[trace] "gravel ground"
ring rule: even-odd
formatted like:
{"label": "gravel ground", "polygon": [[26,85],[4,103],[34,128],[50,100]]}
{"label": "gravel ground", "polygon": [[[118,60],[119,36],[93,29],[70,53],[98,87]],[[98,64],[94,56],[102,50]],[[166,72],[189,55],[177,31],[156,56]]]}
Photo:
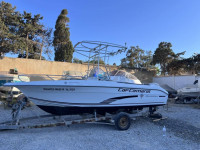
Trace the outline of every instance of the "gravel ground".
{"label": "gravel ground", "polygon": [[[93,149],[126,149],[130,150],[137,149],[152,149],[166,150],[170,149],[174,150],[185,149],[200,149],[200,109],[194,108],[190,105],[178,104],[170,104],[167,111],[166,108],[160,107],[159,111],[163,116],[168,118],[156,122],[151,119],[144,117],[139,117],[134,121],[132,121],[132,124],[129,130],[125,131],[119,131],[114,128],[114,126],[107,125],[91,124],[82,124],[72,125],[69,127],[64,126],[47,128],[29,129],[25,129],[9,131],[4,131],[0,132],[0,149],[3,150],[13,149],[20,150],[53,150],[57,149],[59,150],[66,149],[64,150]],[[35,116],[41,114],[47,114],[35,106],[24,109],[22,112],[22,116],[25,117]],[[0,122],[8,121],[10,117],[10,110],[4,110],[3,107],[0,107]],[[167,131],[166,135],[164,138],[162,129],[165,124]]]}

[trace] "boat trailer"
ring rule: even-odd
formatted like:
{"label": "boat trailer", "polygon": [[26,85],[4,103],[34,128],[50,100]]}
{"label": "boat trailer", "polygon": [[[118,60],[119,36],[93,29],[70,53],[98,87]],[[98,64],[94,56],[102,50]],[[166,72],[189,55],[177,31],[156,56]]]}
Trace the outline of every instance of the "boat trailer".
{"label": "boat trailer", "polygon": [[[137,112],[132,114],[121,111],[113,115],[109,114],[107,114],[104,116],[97,114],[95,110],[93,115],[91,114],[77,118],[77,116],[75,117],[76,119],[69,118],[72,116],[60,116],[56,116],[51,114],[47,115],[35,116],[34,117],[22,118],[20,119],[21,110],[26,106],[26,102],[25,100],[21,100],[12,107],[12,120],[10,121],[0,123],[0,131],[5,130],[11,130],[24,129],[29,128],[27,129],[36,128],[52,127],[59,126],[68,126],[75,124],[91,123],[102,124],[106,124],[115,126],[118,130],[128,130],[131,124],[131,120],[136,120],[137,116],[138,117],[144,116],[144,111],[143,113]],[[148,115],[155,115],[152,113],[156,110],[151,108],[149,110],[150,114]],[[35,118],[37,122],[39,119],[39,123],[30,123],[32,120],[33,122]],[[45,121],[45,119],[48,119],[47,123],[41,123],[41,121]],[[29,124],[25,123],[23,126],[22,122],[27,120]]]}
{"label": "boat trailer", "polygon": [[[47,127],[64,126],[68,126],[68,127],[73,124],[90,123],[95,122],[108,120],[108,118],[104,117],[98,117],[96,118],[81,119],[73,120],[64,120],[55,122],[40,124],[23,125],[22,124],[21,126],[19,122],[18,122],[19,124],[16,124],[11,121],[9,122],[0,123],[0,130],[10,130],[23,129],[30,128],[28,129],[35,128],[42,128]],[[52,115],[43,115],[41,116],[25,118],[21,119],[21,121],[37,119],[38,117],[41,118],[51,118],[56,119],[56,116]],[[60,117],[59,115],[58,117]]]}

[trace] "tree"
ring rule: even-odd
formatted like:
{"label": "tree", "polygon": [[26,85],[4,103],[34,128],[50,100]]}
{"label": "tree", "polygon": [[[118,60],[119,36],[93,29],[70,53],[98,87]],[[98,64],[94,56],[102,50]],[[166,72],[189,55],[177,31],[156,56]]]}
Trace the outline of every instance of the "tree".
{"label": "tree", "polygon": [[161,74],[165,75],[167,71],[167,65],[174,59],[175,55],[172,49],[171,50],[172,45],[171,43],[165,42],[161,42],[155,52],[154,51],[153,59],[152,63],[155,65],[155,64],[159,64],[161,68]]}
{"label": "tree", "polygon": [[182,64],[184,64],[182,67],[184,70],[189,71],[193,73],[194,73],[198,74],[200,70],[200,54],[196,54],[188,58],[182,60]]}
{"label": "tree", "polygon": [[54,38],[53,42],[55,53],[55,58],[54,60],[56,61],[71,62],[74,50],[72,43],[70,40],[70,34],[68,25],[69,21],[69,18],[66,16],[68,13],[67,9],[63,9],[58,17],[57,21],[56,22],[54,34]]}
{"label": "tree", "polygon": [[185,50],[184,52],[178,53],[174,55],[174,59],[168,64],[166,69],[169,75],[179,75],[187,70],[188,70],[187,67],[188,62],[186,61],[187,60],[181,57],[180,56],[185,54]]}
{"label": "tree", "polygon": [[[94,64],[98,64],[98,60],[94,59],[96,60],[93,60],[89,61],[89,63]],[[105,62],[100,58],[99,60],[99,64],[104,64],[105,66]],[[88,61],[83,62],[86,63],[88,63]]]}
{"label": "tree", "polygon": [[127,60],[128,59],[124,58],[122,59],[121,60],[121,65],[119,65],[123,68],[128,68],[127,61]]}
{"label": "tree", "polygon": [[151,51],[147,51],[143,50],[137,46],[136,47],[132,46],[131,46],[129,50],[127,51],[126,58],[123,58],[121,61],[121,67],[128,68],[144,68],[148,69],[152,67],[151,63],[152,59],[152,53]]}
{"label": "tree", "polygon": [[51,41],[51,36],[52,30],[51,28],[47,28],[42,24],[39,22],[44,18],[39,14],[32,16],[32,14],[25,11],[24,12],[21,16],[22,16],[20,27],[18,32],[19,38],[22,42],[21,43],[21,47],[19,50],[19,56],[17,56],[23,58],[40,59],[40,60],[45,58],[43,57],[42,59],[42,54],[43,52],[47,54],[49,57],[49,53],[51,53],[50,47],[52,42]]}
{"label": "tree", "polygon": [[155,64],[159,64],[161,69],[161,73],[162,75],[166,75],[166,73],[170,75],[182,74],[180,73],[185,72],[185,69],[188,63],[185,59],[180,56],[185,54],[185,51],[175,54],[172,49],[171,50],[172,45],[171,43],[163,42],[161,42],[155,52],[153,56],[153,60],[152,63]]}
{"label": "tree", "polygon": [[[40,55],[37,53],[31,53],[33,54],[29,54],[28,59],[34,59],[41,60],[45,60],[45,57],[41,56],[40,58]],[[20,54],[19,53],[18,58],[26,58],[26,54]]]}
{"label": "tree", "polygon": [[11,7],[13,6],[9,3],[7,3],[3,1],[0,4],[0,57],[1,57],[6,53],[11,52],[15,52],[15,51],[19,46],[18,41],[19,41],[16,34],[17,33],[20,22],[19,21],[21,17],[19,13],[20,12],[15,11],[16,7]]}
{"label": "tree", "polygon": [[[25,10],[23,14],[22,14],[15,10],[16,8],[17,7],[12,7],[12,5],[8,3],[2,2],[0,4],[0,56],[4,55],[6,53],[12,52],[19,55],[19,57],[26,58],[37,58],[41,59],[42,57],[42,52],[44,47],[44,53],[50,52],[49,46],[50,46],[51,29],[45,29],[44,24],[43,26],[40,22],[43,18],[39,14],[32,16],[32,14],[31,13],[27,13]],[[39,55],[39,57],[37,56],[35,55]]]}
{"label": "tree", "polygon": [[43,51],[46,55],[47,53],[47,55],[50,60],[50,56],[52,53],[52,49],[51,51],[50,47],[52,44],[51,36],[52,30],[51,28],[44,29],[43,27],[43,29],[38,36],[37,42],[39,43],[40,51],[39,58],[41,61],[42,57],[42,56]]}
{"label": "tree", "polygon": [[186,71],[187,70],[183,69],[185,64],[183,62],[185,61],[179,60],[175,60],[177,59],[174,60],[168,64],[166,69],[169,75],[180,75],[182,73]]}
{"label": "tree", "polygon": [[128,64],[130,68],[134,68],[132,67],[138,68],[143,66],[143,62],[144,50],[140,49],[139,46],[133,47],[135,46],[131,46],[131,47],[127,52],[126,57],[127,55]]}
{"label": "tree", "polygon": [[32,18],[32,14],[25,11],[24,12],[22,15],[21,23],[19,31],[20,38],[21,38],[24,44],[24,49],[21,49],[20,54],[23,54],[27,57],[25,58],[29,58],[29,55],[32,55],[34,53],[38,53],[40,52],[39,43],[37,38],[43,31],[44,26],[40,23],[40,19],[41,20],[44,18],[39,15],[41,14],[34,15]]}
{"label": "tree", "polygon": [[8,32],[9,29],[7,28],[1,18],[0,19],[0,57],[3,57],[5,53],[9,52],[9,50],[5,48],[5,46],[8,42],[9,37]]}
{"label": "tree", "polygon": [[83,62],[84,61],[77,59],[79,58],[73,58],[73,63],[75,63],[82,64]]}
{"label": "tree", "polygon": [[151,63],[153,58],[151,49],[150,51],[146,51],[145,53],[146,53],[143,57],[143,67],[148,68],[146,69],[151,68],[153,67]]}

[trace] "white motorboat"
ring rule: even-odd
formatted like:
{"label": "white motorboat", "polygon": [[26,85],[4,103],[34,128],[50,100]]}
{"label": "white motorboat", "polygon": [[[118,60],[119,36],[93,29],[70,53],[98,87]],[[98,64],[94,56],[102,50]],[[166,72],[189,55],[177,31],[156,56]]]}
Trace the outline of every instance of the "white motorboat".
{"label": "white motorboat", "polygon": [[[83,77],[72,78],[68,77],[64,80],[33,81],[31,82],[7,83],[6,82],[5,86],[13,86],[18,88],[34,103],[39,107],[45,111],[53,114],[60,115],[78,114],[98,112],[96,113],[100,114],[111,113],[115,113],[122,109],[125,112],[130,112],[134,110],[141,109],[144,107],[152,107],[164,105],[166,104],[168,97],[168,92],[156,84],[140,84],[139,80],[134,77],[130,79],[128,76],[119,77],[117,74],[113,75],[109,75],[108,67],[105,63],[105,66],[104,72],[98,61],[101,59],[105,62],[108,56],[120,53],[126,49],[126,47],[114,44],[102,42],[90,41],[83,41],[78,43],[75,47],[76,52],[85,56],[87,56],[82,53],[89,53],[88,68],[87,75]],[[94,59],[94,65],[96,69],[91,69],[90,59]],[[112,51],[108,50],[109,47],[117,49],[115,52],[112,48]]]}
{"label": "white motorboat", "polygon": [[[14,83],[17,82],[21,82],[18,77],[18,75],[14,74],[1,73],[0,76],[0,91],[1,95],[0,98],[5,99],[9,97],[11,95],[15,98],[17,98],[21,93],[19,89],[15,87],[11,88],[12,87],[8,87],[2,86],[6,83],[10,83],[10,82]],[[30,81],[27,77],[23,77],[23,81],[27,81],[26,82]]]}
{"label": "white motorboat", "polygon": [[183,95],[181,96],[187,97],[196,98],[200,96],[200,84],[199,80],[200,76],[198,74],[195,78],[195,80],[193,84],[186,85],[186,86],[182,88],[177,90],[178,95]]}
{"label": "white motorboat", "polygon": [[200,96],[200,88],[198,87],[197,87],[190,85],[191,86],[187,86],[183,88],[177,90],[178,95],[182,95],[190,97],[196,97],[196,98]]}

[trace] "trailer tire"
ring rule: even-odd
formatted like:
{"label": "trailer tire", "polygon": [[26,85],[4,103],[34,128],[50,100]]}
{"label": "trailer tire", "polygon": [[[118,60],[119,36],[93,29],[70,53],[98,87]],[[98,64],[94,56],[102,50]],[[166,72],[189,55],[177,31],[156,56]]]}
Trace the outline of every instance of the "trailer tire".
{"label": "trailer tire", "polygon": [[115,115],[114,121],[116,129],[121,130],[125,130],[129,129],[129,128],[131,124],[131,120],[128,114],[123,112],[118,113],[116,116]]}

